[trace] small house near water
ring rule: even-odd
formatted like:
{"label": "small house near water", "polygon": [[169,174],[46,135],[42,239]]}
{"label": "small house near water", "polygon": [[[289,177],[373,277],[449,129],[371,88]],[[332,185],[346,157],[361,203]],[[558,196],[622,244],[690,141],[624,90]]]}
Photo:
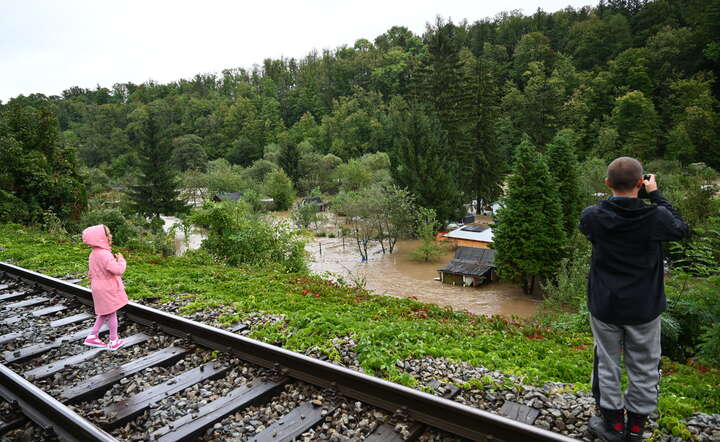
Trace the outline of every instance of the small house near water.
{"label": "small house near water", "polygon": [[468,247],[485,249],[489,249],[491,244],[493,243],[493,236],[492,229],[488,226],[473,224],[467,224],[452,231],[444,235],[446,239],[451,240],[457,247]]}
{"label": "small house near water", "polygon": [[303,199],[301,204],[303,205],[312,204],[316,206],[317,206],[319,212],[323,212],[327,211],[329,204],[330,203],[322,201],[320,197],[307,197]]}
{"label": "small house near water", "polygon": [[495,264],[494,264],[495,250],[472,247],[466,247],[462,246],[457,249],[453,260],[448,264],[438,269],[440,279],[443,283],[466,286],[475,287],[494,279]]}

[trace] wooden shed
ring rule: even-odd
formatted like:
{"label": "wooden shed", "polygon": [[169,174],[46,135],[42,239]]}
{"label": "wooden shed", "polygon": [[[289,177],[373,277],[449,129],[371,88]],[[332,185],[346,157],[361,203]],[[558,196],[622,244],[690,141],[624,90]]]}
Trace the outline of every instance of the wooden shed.
{"label": "wooden shed", "polygon": [[475,287],[494,279],[494,271],[495,267],[494,262],[495,251],[490,249],[486,249],[471,247],[461,247],[457,249],[453,260],[448,264],[438,269],[441,282],[450,284]]}

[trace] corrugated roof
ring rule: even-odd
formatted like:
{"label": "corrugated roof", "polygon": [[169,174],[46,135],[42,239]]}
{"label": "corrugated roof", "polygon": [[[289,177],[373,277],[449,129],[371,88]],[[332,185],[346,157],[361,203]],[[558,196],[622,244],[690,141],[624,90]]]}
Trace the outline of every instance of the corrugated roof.
{"label": "corrugated roof", "polygon": [[490,269],[494,268],[494,261],[495,251],[488,249],[482,249],[470,247],[458,247],[452,261],[448,264],[438,269],[438,271],[449,273],[480,277],[486,274]]}
{"label": "corrugated roof", "polygon": [[444,236],[448,238],[469,240],[489,243],[493,243],[493,236],[492,229],[489,227],[479,232],[465,229],[469,226],[464,226],[452,231]]}

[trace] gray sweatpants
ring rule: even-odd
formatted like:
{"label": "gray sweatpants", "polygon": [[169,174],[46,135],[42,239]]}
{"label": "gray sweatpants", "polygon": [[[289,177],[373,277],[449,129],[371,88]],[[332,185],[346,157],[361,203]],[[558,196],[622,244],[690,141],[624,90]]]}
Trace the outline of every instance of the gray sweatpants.
{"label": "gray sweatpants", "polygon": [[[661,321],[660,317],[650,322],[637,325],[617,325],[605,323],[590,315],[595,347],[594,365],[592,379],[592,389],[597,403],[600,407],[613,410],[626,409],[639,415],[648,415],[657,408],[660,358],[661,354]],[[621,352],[628,377],[628,387],[623,397],[621,393]]]}

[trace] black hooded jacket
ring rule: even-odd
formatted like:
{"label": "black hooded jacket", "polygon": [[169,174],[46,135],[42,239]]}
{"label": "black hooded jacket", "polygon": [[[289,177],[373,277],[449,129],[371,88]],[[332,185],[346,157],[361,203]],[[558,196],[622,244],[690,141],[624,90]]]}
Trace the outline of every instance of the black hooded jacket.
{"label": "black hooded jacket", "polygon": [[657,189],[649,194],[652,204],[648,205],[639,198],[612,198],[586,208],[581,214],[580,229],[592,243],[592,256],[588,284],[588,307],[593,316],[606,323],[622,325],[642,324],[653,320],[667,308],[664,290],[664,274],[662,242],[682,239],[688,235],[689,227]]}

